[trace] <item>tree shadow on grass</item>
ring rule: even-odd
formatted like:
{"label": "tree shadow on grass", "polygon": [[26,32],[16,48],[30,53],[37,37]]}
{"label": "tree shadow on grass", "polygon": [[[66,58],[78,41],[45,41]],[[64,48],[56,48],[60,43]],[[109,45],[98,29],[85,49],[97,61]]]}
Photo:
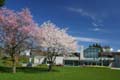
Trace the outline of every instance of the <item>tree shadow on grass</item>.
{"label": "tree shadow on grass", "polygon": [[[53,69],[50,71],[49,72],[47,68],[37,67],[17,67],[17,72],[30,73],[41,73],[54,72],[59,72],[59,70]],[[12,68],[10,67],[0,67],[0,73],[12,73]]]}

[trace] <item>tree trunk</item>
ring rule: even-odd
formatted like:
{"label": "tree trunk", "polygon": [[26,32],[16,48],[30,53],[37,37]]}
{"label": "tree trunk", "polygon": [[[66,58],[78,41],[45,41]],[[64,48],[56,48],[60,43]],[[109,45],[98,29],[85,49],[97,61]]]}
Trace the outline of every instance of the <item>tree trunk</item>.
{"label": "tree trunk", "polygon": [[13,62],[13,73],[16,73],[16,62]]}
{"label": "tree trunk", "polygon": [[52,69],[52,64],[50,63],[48,67],[48,71],[51,71]]}
{"label": "tree trunk", "polygon": [[13,55],[13,61],[12,59],[13,63],[12,69],[13,73],[16,73],[16,57],[14,53]]}
{"label": "tree trunk", "polygon": [[49,60],[48,71],[51,71],[52,69],[53,63],[54,62],[50,61]]}

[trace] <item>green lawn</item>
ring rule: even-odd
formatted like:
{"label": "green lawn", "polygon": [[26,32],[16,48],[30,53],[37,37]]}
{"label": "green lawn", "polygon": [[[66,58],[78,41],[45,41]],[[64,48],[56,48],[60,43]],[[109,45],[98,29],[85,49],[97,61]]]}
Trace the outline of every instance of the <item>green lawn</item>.
{"label": "green lawn", "polygon": [[48,72],[46,67],[29,68],[18,68],[17,71],[19,71],[15,74],[10,73],[11,68],[10,70],[10,68],[0,67],[0,80],[120,80],[120,70],[112,70],[108,68],[103,68],[87,67],[80,67],[82,68],[78,67],[54,67],[54,70],[50,72]]}

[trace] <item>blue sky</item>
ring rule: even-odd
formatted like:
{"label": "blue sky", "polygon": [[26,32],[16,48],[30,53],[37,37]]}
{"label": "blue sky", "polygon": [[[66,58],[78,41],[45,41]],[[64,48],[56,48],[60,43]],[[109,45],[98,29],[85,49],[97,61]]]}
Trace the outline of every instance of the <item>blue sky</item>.
{"label": "blue sky", "polygon": [[23,8],[29,8],[33,16],[35,21],[40,24],[41,24],[45,21],[47,21],[49,20],[62,28],[69,28],[68,33],[73,36],[78,40],[80,45],[88,46],[89,44],[94,43],[99,43],[103,45],[107,45],[111,46],[115,50],[120,49],[120,36],[119,38],[120,32],[120,0],[6,0],[6,4],[5,6],[10,9],[12,9],[18,11],[22,9]]}

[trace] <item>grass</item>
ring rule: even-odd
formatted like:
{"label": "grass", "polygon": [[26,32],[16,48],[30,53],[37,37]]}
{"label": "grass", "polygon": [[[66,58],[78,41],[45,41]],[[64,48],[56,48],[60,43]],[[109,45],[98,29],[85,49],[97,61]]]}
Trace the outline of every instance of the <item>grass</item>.
{"label": "grass", "polygon": [[108,68],[104,68],[90,67],[55,67],[53,68],[55,69],[50,72],[47,71],[47,67],[39,66],[41,67],[29,68],[17,68],[17,71],[19,71],[15,74],[9,73],[11,72],[11,68],[7,67],[0,67],[0,80],[119,80],[120,78],[120,70],[112,70]]}

